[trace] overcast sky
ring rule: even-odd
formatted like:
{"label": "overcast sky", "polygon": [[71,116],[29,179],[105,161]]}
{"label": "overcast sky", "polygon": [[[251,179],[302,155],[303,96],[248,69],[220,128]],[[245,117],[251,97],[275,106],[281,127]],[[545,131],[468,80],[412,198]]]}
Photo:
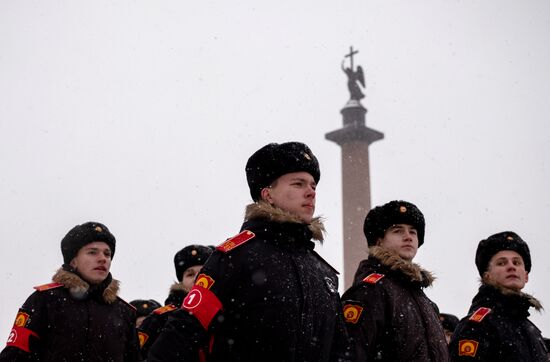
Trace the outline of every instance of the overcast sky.
{"label": "overcast sky", "polygon": [[[350,96],[340,64],[352,44],[359,52],[354,59],[366,72],[367,125],[385,134],[385,138],[370,147],[373,206],[399,198],[413,202],[423,211],[427,222],[425,242],[415,260],[439,278],[427,292],[443,311],[464,317],[479,284],[474,258],[478,241],[498,231],[514,230],[530,244],[534,264],[526,290],[550,307],[549,217],[550,135],[548,108],[550,101],[550,2],[544,0],[424,1],[200,1],[41,1],[5,0],[0,2],[0,223],[0,340],[7,337],[18,308],[39,284],[48,283],[61,262],[60,240],[72,226],[91,220],[106,223],[118,240],[111,272],[120,281],[123,299],[150,298],[163,302],[174,279],[173,253],[190,243],[217,244],[240,231],[245,205],[251,202],[244,172],[245,161],[256,149],[270,142],[302,141],[308,144],[321,162],[321,176],[317,197],[317,213],[326,217],[327,242],[316,249],[337,269],[342,270],[341,184],[340,147],[324,139],[324,134],[343,126],[340,111]],[[533,312],[532,319],[546,336],[550,336],[550,314]]]}

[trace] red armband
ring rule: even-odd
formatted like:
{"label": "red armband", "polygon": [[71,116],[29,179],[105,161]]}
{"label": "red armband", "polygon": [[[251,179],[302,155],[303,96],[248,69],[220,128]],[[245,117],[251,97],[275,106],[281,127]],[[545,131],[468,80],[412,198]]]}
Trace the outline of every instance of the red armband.
{"label": "red armband", "polygon": [[195,316],[199,321],[205,330],[207,330],[213,318],[222,308],[222,304],[215,294],[208,289],[198,285],[194,285],[194,286],[183,301],[181,308],[186,310]]}
{"label": "red armband", "polygon": [[18,348],[26,352],[30,353],[29,342],[30,336],[35,336],[33,337],[39,338],[37,334],[29,329],[15,325],[14,325],[8,337],[7,346],[10,346]]}

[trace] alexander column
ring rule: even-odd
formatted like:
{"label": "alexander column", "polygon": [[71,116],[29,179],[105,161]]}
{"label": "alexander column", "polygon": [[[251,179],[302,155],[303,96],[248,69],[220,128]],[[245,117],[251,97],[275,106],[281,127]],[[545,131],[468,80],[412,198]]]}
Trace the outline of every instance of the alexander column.
{"label": "alexander column", "polygon": [[[384,138],[384,134],[366,126],[366,117],[367,109],[361,104],[360,100],[365,97],[359,85],[365,88],[365,82],[362,67],[358,66],[354,70],[353,56],[359,52],[350,47],[350,53],[346,55],[341,66],[348,79],[348,88],[351,96],[341,111],[343,118],[343,128],[327,133],[325,137],[341,146],[342,172],[343,235],[344,255],[344,289],[352,285],[354,274],[360,261],[367,256],[367,243],[363,231],[363,223],[367,213],[371,207],[369,157],[368,148],[370,144]],[[350,67],[345,69],[346,58],[349,58]]]}

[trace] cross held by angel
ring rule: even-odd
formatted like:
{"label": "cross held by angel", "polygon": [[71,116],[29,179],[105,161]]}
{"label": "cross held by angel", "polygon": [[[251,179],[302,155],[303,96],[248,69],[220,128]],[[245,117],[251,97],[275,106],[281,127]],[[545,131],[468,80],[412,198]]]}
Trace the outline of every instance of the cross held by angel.
{"label": "cross held by angel", "polygon": [[350,99],[359,101],[361,99],[365,97],[365,95],[361,89],[360,85],[365,88],[364,74],[361,66],[357,66],[357,70],[354,70],[353,55],[358,53],[358,50],[354,51],[352,46],[350,48],[350,53],[344,56],[346,58],[350,57],[350,67],[345,68],[344,64],[346,59],[342,60],[341,68],[348,77],[348,89],[350,93]]}

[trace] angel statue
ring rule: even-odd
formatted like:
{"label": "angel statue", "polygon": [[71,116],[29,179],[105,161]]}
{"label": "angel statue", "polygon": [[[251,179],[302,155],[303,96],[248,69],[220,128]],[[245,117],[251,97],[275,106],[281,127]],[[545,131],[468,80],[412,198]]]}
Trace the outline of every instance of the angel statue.
{"label": "angel statue", "polygon": [[344,71],[348,78],[348,87],[350,94],[350,99],[359,101],[361,99],[365,97],[365,96],[360,87],[359,84],[364,88],[365,88],[364,74],[361,66],[357,66],[357,70],[353,70],[353,55],[357,53],[358,51],[353,52],[353,48],[350,49],[350,54],[346,55],[346,57],[350,57],[351,65],[350,67],[346,68],[344,66],[345,59],[342,61],[341,68]]}

